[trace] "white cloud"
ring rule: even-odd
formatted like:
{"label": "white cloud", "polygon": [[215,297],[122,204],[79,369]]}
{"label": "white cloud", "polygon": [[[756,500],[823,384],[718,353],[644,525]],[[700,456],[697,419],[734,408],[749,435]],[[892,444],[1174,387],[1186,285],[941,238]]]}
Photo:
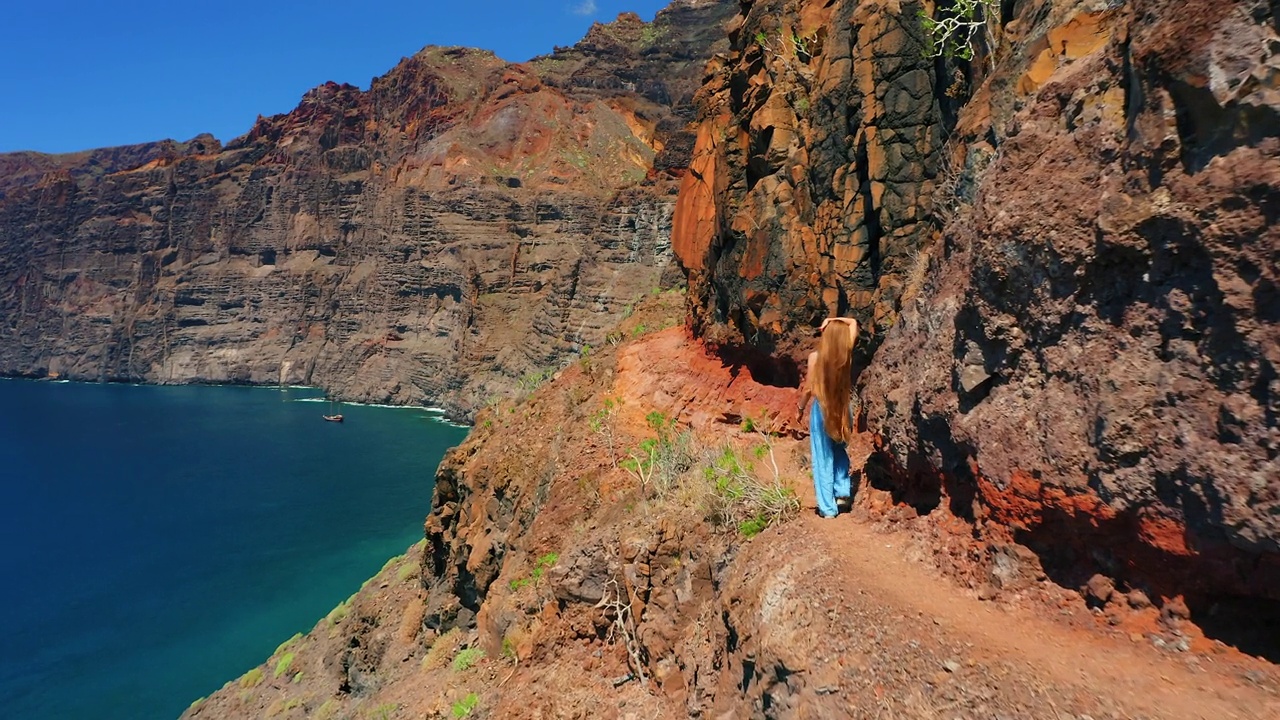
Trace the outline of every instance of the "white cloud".
{"label": "white cloud", "polygon": [[597,10],[597,6],[595,0],[583,0],[579,4],[573,5],[570,9],[575,14],[586,16],[595,14]]}

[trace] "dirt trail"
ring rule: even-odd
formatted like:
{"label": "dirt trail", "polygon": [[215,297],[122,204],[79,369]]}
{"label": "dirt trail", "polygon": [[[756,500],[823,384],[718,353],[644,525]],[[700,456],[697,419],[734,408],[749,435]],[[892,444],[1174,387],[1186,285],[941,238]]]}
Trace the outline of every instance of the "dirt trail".
{"label": "dirt trail", "polygon": [[[1255,671],[1246,679],[1247,666],[1269,669],[1263,662],[1240,657],[1223,660],[1191,654],[1169,654],[1100,633],[1074,628],[1026,608],[981,601],[922,563],[908,559],[910,540],[904,533],[884,532],[847,516],[825,521],[809,515],[782,530],[786,545],[807,547],[805,554],[826,554],[832,562],[809,578],[816,586],[804,592],[847,601],[839,611],[843,617],[867,616],[878,626],[876,644],[885,651],[896,646],[910,650],[887,660],[899,667],[866,668],[885,675],[879,689],[872,688],[884,716],[971,717],[985,710],[996,717],[1095,718],[1150,718],[1231,720],[1280,717],[1280,705],[1273,673]],[[883,688],[892,680],[898,692],[915,684],[926,686],[912,702],[909,692],[895,703]],[[950,684],[948,702],[927,699]],[[865,703],[852,703],[855,716],[866,716]],[[865,633],[866,629],[845,625],[849,634]],[[1002,708],[1016,713],[1003,716]]]}
{"label": "dirt trail", "polygon": [[[1053,586],[1036,597],[984,601],[933,564],[932,540],[909,527],[847,515],[825,522],[812,514],[814,498],[807,468],[808,441],[783,440],[775,446],[784,477],[792,478],[806,510],[800,519],[770,532],[748,548],[740,595],[786,598],[781,612],[766,601],[756,609],[760,617],[743,621],[764,626],[759,634],[760,649],[776,653],[787,672],[801,666],[811,677],[795,707],[856,717],[1112,718],[1209,718],[1216,720],[1280,718],[1280,672],[1275,666],[1225,647],[1209,653],[1207,641],[1184,653],[1156,649],[1147,635],[1103,628],[1078,595]],[[753,415],[767,407],[775,418],[789,419],[796,398],[793,390],[763,386],[733,376],[697,350],[681,332],[674,330],[650,335],[621,354],[616,391],[634,412],[623,419],[633,432],[643,433],[639,409],[655,407],[692,423],[712,445],[738,432],[722,418]],[[855,468],[872,449],[865,433],[857,442]],[[781,649],[790,643],[806,647],[804,651]],[[1065,597],[1061,606],[1042,598]]]}

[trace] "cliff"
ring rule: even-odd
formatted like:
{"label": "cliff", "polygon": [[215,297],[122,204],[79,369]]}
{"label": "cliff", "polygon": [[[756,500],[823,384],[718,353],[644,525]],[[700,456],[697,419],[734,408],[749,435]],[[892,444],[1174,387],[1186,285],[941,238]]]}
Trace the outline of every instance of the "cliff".
{"label": "cliff", "polygon": [[809,447],[773,421],[795,403],[793,391],[756,382],[675,324],[686,304],[678,292],[647,298],[613,335],[625,338],[571,364],[528,397],[483,409],[469,438],[442,461],[423,540],[387,566],[305,635],[286,641],[265,662],[188,709],[186,718],[528,718],[1081,717],[1187,718],[1275,716],[1280,675],[1275,666],[1212,643],[1191,624],[1147,604],[1114,628],[1075,591],[1029,574],[1025,586],[992,599],[942,576],[952,559],[934,560],[939,546],[970,550],[953,536],[933,537],[884,491],[864,487],[856,515],[825,521],[789,504],[795,487],[801,507],[813,507],[805,473]]}
{"label": "cliff", "polygon": [[919,2],[747,2],[730,28],[731,52],[713,60],[699,99],[702,115],[694,158],[677,203],[673,244],[689,276],[692,326],[770,383],[795,384],[795,361],[810,349],[811,329],[827,314],[854,315],[866,326],[860,387],[869,429],[880,441],[868,476],[924,515],[938,508],[962,518],[979,537],[1028,545],[1063,583],[1076,586],[1096,572],[1170,596],[1187,593],[1198,616],[1227,597],[1280,599],[1280,461],[1277,457],[1278,340],[1276,201],[1280,194],[1280,124],[1274,7],[1260,2],[1005,2],[976,37],[973,60],[930,58]]}
{"label": "cliff", "polygon": [[[696,94],[697,132],[671,136],[693,148],[671,220],[671,244],[688,276],[688,294],[653,293],[597,346],[534,391],[479,411],[472,436],[441,463],[423,541],[305,635],[189,711],[187,717],[844,717],[1272,717],[1280,713],[1278,536],[1276,218],[1280,179],[1275,10],[1265,2],[1032,0],[1001,1],[973,38],[973,57],[931,57],[927,15],[945,18],[949,8],[903,0],[743,0]],[[851,313],[868,327],[858,361],[863,430],[849,447],[859,479],[853,517],[812,518],[805,442],[793,419],[799,363],[822,316]],[[596,74],[594,59],[559,54],[534,62],[544,85],[575,102],[603,90],[658,103],[655,87]],[[641,25],[628,20],[594,30],[577,52],[597,52]]]}
{"label": "cliff", "polygon": [[224,145],[210,136],[57,156],[22,153],[0,156],[0,340],[0,374],[101,380],[313,384],[352,400],[443,405],[462,417],[528,378],[538,377],[602,337],[638,297],[677,278],[670,268],[669,232],[676,187],[692,144],[693,95],[731,7],[721,2],[678,2],[647,24],[632,14],[593,28],[582,42],[521,66],[509,64],[484,51],[429,46],[362,90],[330,83],[309,91],[292,113],[260,119],[247,134]]}

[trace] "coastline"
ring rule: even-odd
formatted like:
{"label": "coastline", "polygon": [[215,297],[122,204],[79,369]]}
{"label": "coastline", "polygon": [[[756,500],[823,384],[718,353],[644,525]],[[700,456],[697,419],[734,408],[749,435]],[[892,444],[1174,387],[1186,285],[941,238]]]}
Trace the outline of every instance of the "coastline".
{"label": "coastline", "polygon": [[[153,382],[118,379],[103,379],[97,380],[75,377],[0,372],[0,380],[21,380],[62,384],[68,383],[83,384],[105,384],[144,387],[196,386],[203,387],[231,387],[278,390],[288,389],[299,390],[313,390],[327,394],[329,390],[320,386],[289,384],[275,384],[231,381],[219,382],[195,380],[187,382]],[[391,409],[409,409],[423,411],[437,417],[438,421],[449,426],[460,428],[470,428],[474,426],[458,409],[443,406],[367,402],[339,396],[332,398],[334,402],[345,405]],[[312,399],[297,399],[302,403]],[[327,401],[328,397],[317,399]]]}

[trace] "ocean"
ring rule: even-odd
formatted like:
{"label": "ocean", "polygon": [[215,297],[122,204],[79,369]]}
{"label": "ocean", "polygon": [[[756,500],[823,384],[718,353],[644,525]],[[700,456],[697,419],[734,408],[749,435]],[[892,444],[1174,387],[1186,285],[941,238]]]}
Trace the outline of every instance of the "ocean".
{"label": "ocean", "polygon": [[329,409],[316,390],[201,386],[162,387],[0,380],[0,576],[5,602],[0,614],[0,716],[9,718],[141,720],[177,717],[193,701],[257,665],[294,632],[305,632],[391,558],[422,538],[422,523],[429,510],[435,468],[447,448],[461,441],[467,430],[446,424],[426,410],[337,405],[347,422],[330,424],[319,417]]}

